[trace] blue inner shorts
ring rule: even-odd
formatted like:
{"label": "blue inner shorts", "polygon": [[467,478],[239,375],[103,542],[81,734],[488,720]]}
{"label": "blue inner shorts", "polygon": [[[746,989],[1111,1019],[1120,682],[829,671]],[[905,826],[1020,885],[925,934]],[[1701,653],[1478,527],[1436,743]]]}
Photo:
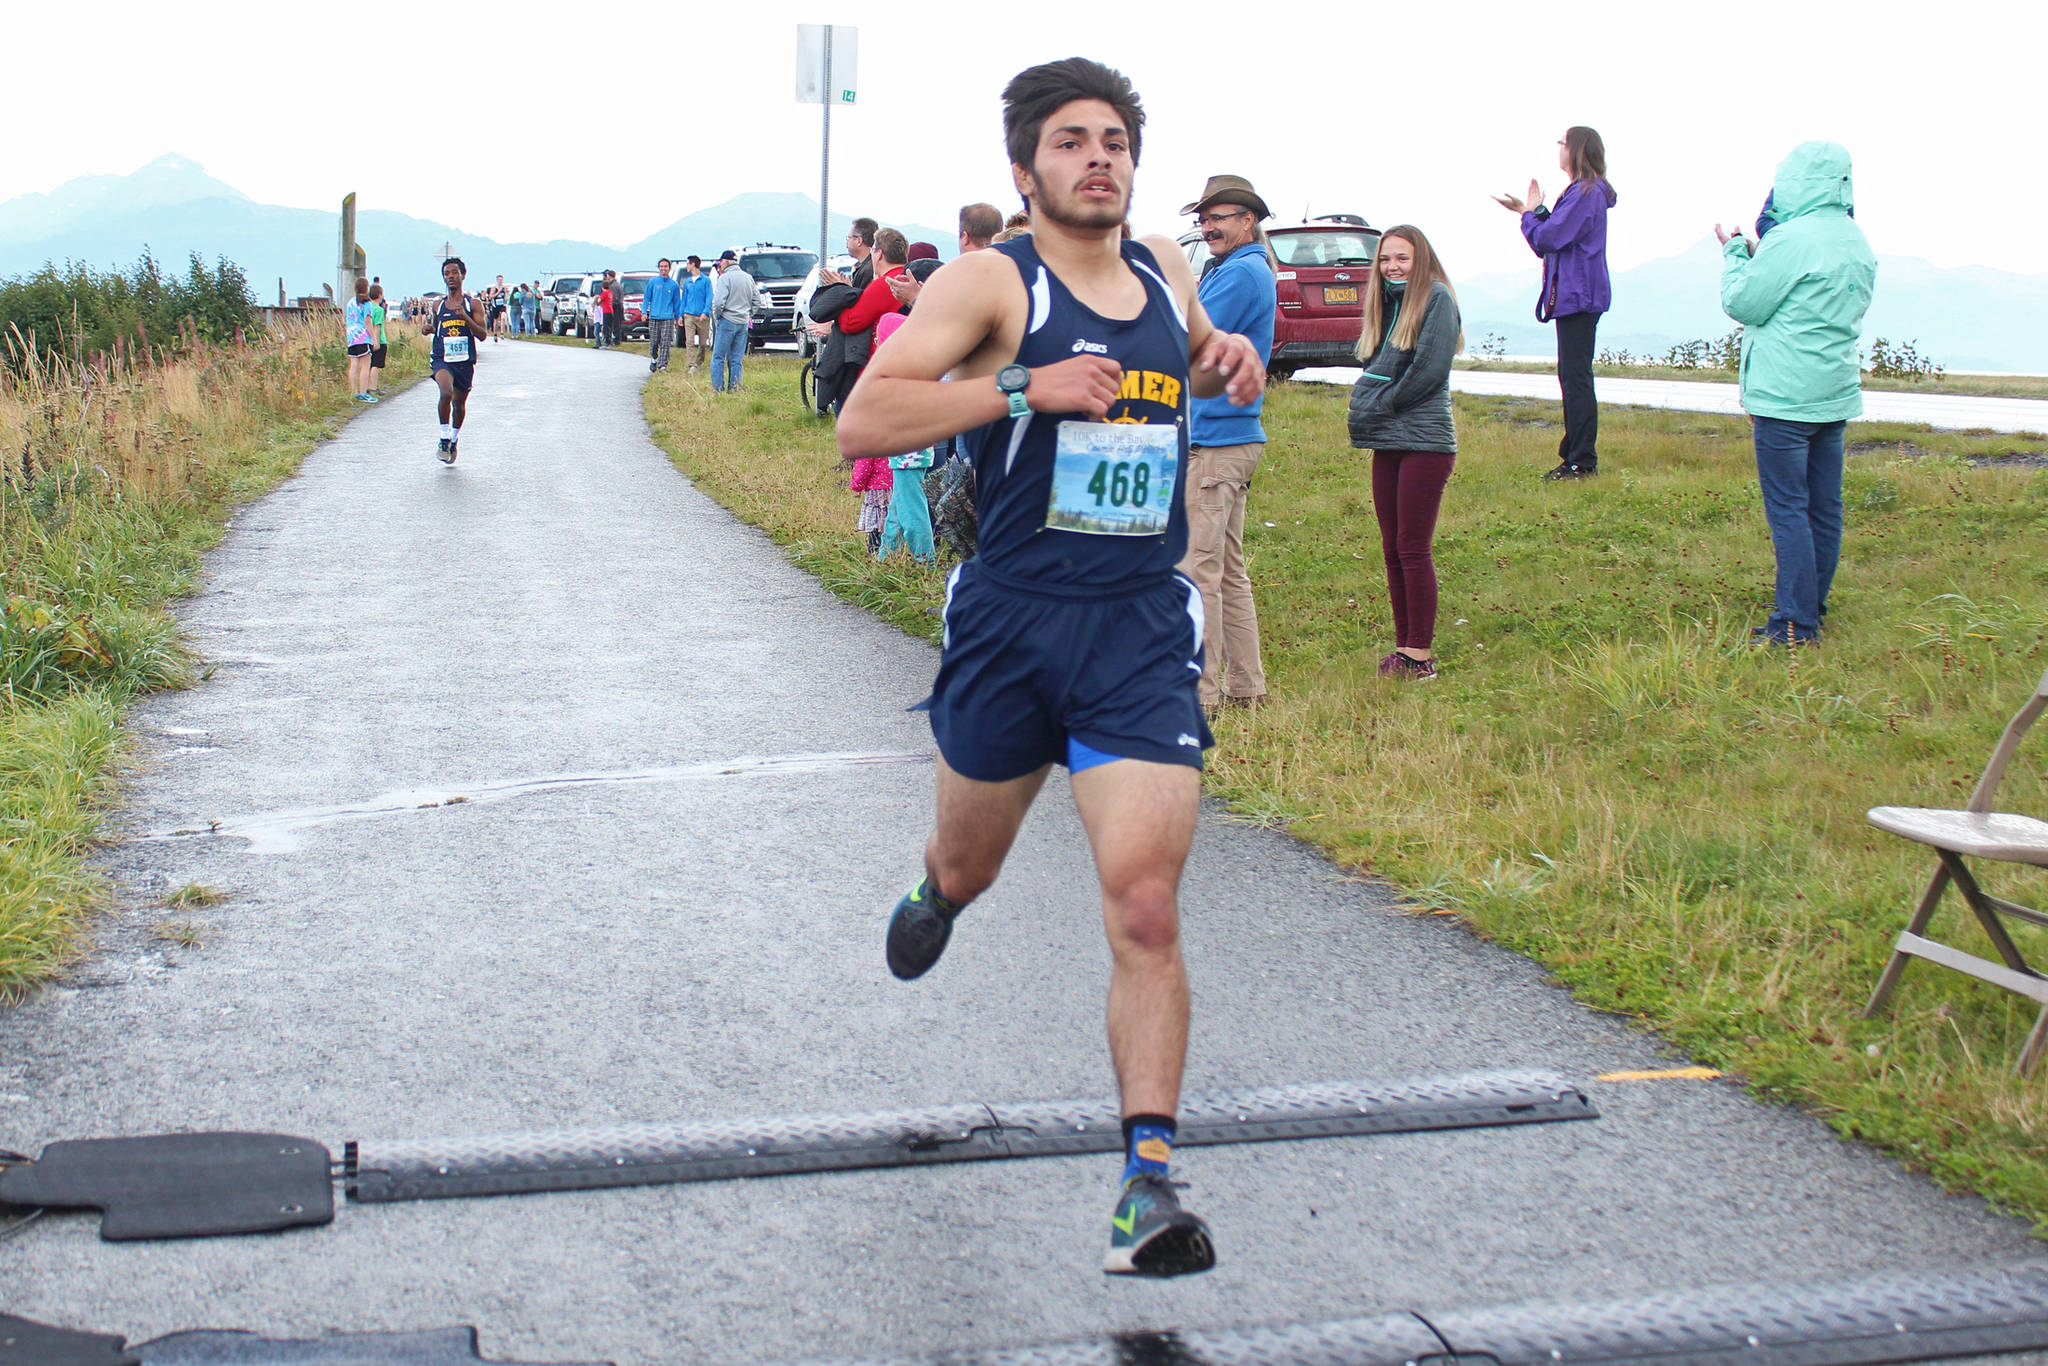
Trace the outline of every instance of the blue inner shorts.
{"label": "blue inner shorts", "polygon": [[1067,740],[1067,764],[1070,774],[1077,774],[1098,766],[1126,757],[1109,753],[1095,748],[1070,735]]}

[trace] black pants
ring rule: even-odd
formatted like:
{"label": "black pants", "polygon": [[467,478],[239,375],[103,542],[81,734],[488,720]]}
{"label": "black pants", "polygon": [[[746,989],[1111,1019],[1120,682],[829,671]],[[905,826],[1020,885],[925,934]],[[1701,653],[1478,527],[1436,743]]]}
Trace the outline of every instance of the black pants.
{"label": "black pants", "polygon": [[1600,314],[1580,313],[1557,317],[1558,360],[1557,369],[1563,402],[1565,432],[1559,447],[1560,463],[1592,472],[1597,466],[1598,411],[1592,366],[1595,353],[1595,336]]}

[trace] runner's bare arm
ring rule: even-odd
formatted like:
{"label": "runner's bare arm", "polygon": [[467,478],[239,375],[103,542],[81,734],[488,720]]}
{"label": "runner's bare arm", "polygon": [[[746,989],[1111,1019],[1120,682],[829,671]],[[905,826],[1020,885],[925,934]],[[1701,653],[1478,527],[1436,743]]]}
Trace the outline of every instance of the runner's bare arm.
{"label": "runner's bare arm", "polygon": [[[1008,357],[978,356],[1027,297],[1013,263],[998,253],[973,253],[949,264],[929,278],[908,320],[874,356],[842,410],[836,429],[840,451],[848,459],[907,454],[1007,415],[1009,401],[996,387],[995,372]],[[1103,356],[1085,355],[1034,369],[1024,398],[1034,411],[1077,413],[1100,419],[1115,399],[1122,368]],[[943,376],[961,370],[950,383]]]}
{"label": "runner's bare arm", "polygon": [[1242,335],[1220,332],[1212,323],[1198,300],[1194,274],[1181,249],[1171,238],[1156,236],[1143,239],[1165,271],[1166,281],[1175,292],[1189,321],[1190,390],[1194,396],[1207,398],[1225,395],[1236,405],[1245,406],[1262,395],[1265,379],[1264,366],[1254,345]]}
{"label": "runner's bare arm", "polygon": [[488,309],[484,302],[476,296],[471,296],[469,301],[470,305],[470,315],[474,326],[488,332]]}

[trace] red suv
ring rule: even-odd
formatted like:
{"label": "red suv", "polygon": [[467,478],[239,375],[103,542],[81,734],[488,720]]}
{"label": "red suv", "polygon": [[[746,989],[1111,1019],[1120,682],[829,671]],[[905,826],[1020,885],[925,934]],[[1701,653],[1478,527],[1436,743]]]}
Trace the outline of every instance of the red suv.
{"label": "red suv", "polygon": [[623,306],[622,337],[629,340],[643,340],[648,337],[649,331],[644,311],[644,294],[648,281],[658,274],[654,271],[623,272],[619,278]]}
{"label": "red suv", "polygon": [[[1361,333],[1364,292],[1373,282],[1373,267],[1381,234],[1356,215],[1331,215],[1294,226],[1268,228],[1268,239],[1275,259],[1277,300],[1273,351],[1268,366],[1269,378],[1284,379],[1302,367],[1359,365],[1355,351]],[[1197,233],[1181,238],[1198,273],[1213,258]]]}

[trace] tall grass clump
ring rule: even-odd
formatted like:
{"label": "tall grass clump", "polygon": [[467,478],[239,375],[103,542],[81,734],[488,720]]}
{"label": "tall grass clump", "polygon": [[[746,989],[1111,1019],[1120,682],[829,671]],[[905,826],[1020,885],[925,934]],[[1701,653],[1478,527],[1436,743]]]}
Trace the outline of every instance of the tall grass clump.
{"label": "tall grass clump", "polygon": [[[2008,1071],[2035,1013],[2016,995],[1916,962],[1883,1019],[1863,1021],[1860,1011],[1934,862],[1925,851],[1867,825],[1871,805],[1961,806],[2001,729],[2048,668],[2048,469],[1998,455],[1978,436],[1857,423],[1845,488],[1847,532],[1823,645],[1794,653],[1754,648],[1749,631],[1769,613],[1773,567],[1746,423],[1710,415],[1611,407],[1603,411],[1603,477],[1561,487],[1537,478],[1556,457],[1557,404],[1459,397],[1460,450],[1435,542],[1442,590],[1436,682],[1405,686],[1375,677],[1392,632],[1365,454],[1348,446],[1342,387],[1288,383],[1267,393],[1268,439],[1245,532],[1272,698],[1264,709],[1222,713],[1204,787],[1260,821],[1284,826],[1344,866],[1383,876],[1411,900],[1543,963],[1587,1005],[1628,1015],[1692,1055],[1924,1169],[2048,1223],[2048,1075],[2019,1080]],[[801,414],[789,362],[749,363],[749,404],[709,403],[693,381],[673,374],[650,382],[646,403],[659,437],[707,491],[768,532],[846,597],[929,637],[944,575],[864,557],[828,424]],[[2000,806],[2048,816],[2048,734],[2038,733],[2000,789]],[[2048,899],[2048,871],[1995,869],[1986,885],[2024,905]],[[1981,931],[1951,900],[1934,932],[1989,956]],[[2017,926],[2021,946],[2048,966],[2048,933]]]}
{"label": "tall grass clump", "polygon": [[[167,605],[195,585],[200,553],[215,542],[229,508],[273,486],[350,406],[339,319],[304,321],[264,331],[242,322],[226,331],[188,314],[143,345],[118,332],[111,347],[47,346],[45,333],[10,326],[0,337],[0,1001],[16,998],[76,954],[86,915],[104,892],[85,862],[99,821],[122,708],[140,692],[185,684],[192,668]],[[409,334],[393,328],[389,375],[400,380],[425,372],[424,351]]]}

